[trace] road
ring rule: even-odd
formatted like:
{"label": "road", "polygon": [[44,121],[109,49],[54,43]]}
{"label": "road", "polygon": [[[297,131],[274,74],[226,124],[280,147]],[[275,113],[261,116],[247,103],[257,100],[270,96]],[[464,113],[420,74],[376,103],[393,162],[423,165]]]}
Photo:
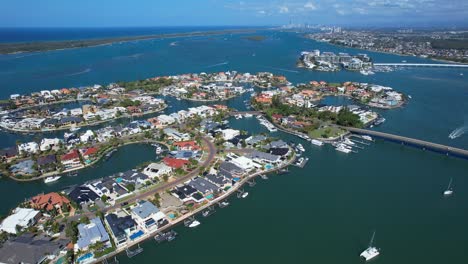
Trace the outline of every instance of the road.
{"label": "road", "polygon": [[[170,182],[146,192],[141,193],[126,200],[127,203],[132,203],[138,200],[141,200],[147,197],[174,187],[177,185],[182,183],[196,176],[199,172],[199,167],[189,173],[183,177],[177,179],[177,180]],[[214,159],[217,151],[216,146],[210,140],[208,137],[203,137],[202,139],[208,147],[208,158],[198,167],[202,166],[206,168]],[[81,216],[93,217],[94,213],[89,212],[77,215],[67,218],[68,221],[74,221],[78,220]],[[101,210],[104,214],[108,212],[116,209],[121,207],[120,203],[112,206],[107,207]]]}

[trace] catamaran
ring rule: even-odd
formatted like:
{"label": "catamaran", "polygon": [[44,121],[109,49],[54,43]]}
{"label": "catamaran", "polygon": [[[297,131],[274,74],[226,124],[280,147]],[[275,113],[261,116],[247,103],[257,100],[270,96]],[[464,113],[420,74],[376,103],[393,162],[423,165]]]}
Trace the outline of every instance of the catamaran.
{"label": "catamaran", "polygon": [[360,258],[361,257],[365,258],[366,261],[368,261],[374,258],[380,254],[379,249],[373,246],[373,243],[375,235],[375,230],[372,236],[371,240],[369,244],[369,247],[360,254]]}
{"label": "catamaran", "polygon": [[451,178],[448,185],[447,189],[445,190],[443,194],[445,195],[443,196],[451,196],[453,194],[453,190],[451,186],[452,182],[452,178]]}

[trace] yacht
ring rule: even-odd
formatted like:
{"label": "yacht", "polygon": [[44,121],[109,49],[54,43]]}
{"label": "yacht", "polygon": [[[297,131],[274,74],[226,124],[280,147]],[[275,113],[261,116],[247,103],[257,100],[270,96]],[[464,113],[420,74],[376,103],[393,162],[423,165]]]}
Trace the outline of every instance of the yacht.
{"label": "yacht", "polygon": [[62,177],[60,176],[50,176],[52,177],[48,177],[44,179],[44,183],[51,183],[56,181],[60,179]]}
{"label": "yacht", "polygon": [[300,166],[303,162],[305,160],[303,159],[305,158],[301,157],[296,161],[296,165]]}
{"label": "yacht", "polygon": [[248,113],[244,115],[246,116],[244,117],[248,118],[253,117],[253,115]]}
{"label": "yacht", "polygon": [[157,146],[156,148],[156,152],[155,150],[156,154],[161,154],[162,152],[162,148],[159,146]]}
{"label": "yacht", "polygon": [[386,120],[385,118],[381,117],[379,118],[378,118],[374,121],[374,125],[376,126],[381,124],[385,122]]}
{"label": "yacht", "polygon": [[407,98],[412,99],[412,96],[410,95],[407,96],[409,97]]}
{"label": "yacht", "polygon": [[366,140],[371,141],[373,140],[372,137],[371,137],[367,135],[363,135],[362,138]]}
{"label": "yacht", "polygon": [[246,198],[249,194],[248,192],[244,192],[241,196],[242,198]]}
{"label": "yacht", "polygon": [[375,231],[372,236],[371,240],[369,244],[369,247],[360,254],[361,257],[365,258],[366,261],[368,261],[374,258],[380,254],[379,249],[373,246],[373,242],[375,235]]}
{"label": "yacht", "polygon": [[445,190],[443,194],[445,195],[443,196],[451,196],[453,194],[453,190],[451,186],[452,182],[452,178],[451,178],[448,185],[447,189]]}
{"label": "yacht", "polygon": [[336,150],[344,153],[350,153],[351,151],[351,149],[347,148],[341,144],[339,145],[337,145],[339,146],[335,148]]}
{"label": "yacht", "polygon": [[298,144],[297,147],[297,149],[301,151],[302,152],[306,151],[305,150],[303,146],[301,145],[303,144]]}
{"label": "yacht", "polygon": [[237,119],[242,119],[242,115],[240,114],[239,114],[234,117]]}
{"label": "yacht", "polygon": [[314,139],[312,139],[311,142],[312,144],[318,146],[322,146],[324,143],[322,141]]}
{"label": "yacht", "polygon": [[80,127],[73,126],[68,130],[71,132],[75,132],[81,129],[80,128]]}
{"label": "yacht", "polygon": [[354,141],[353,143],[349,138],[344,138],[343,143],[349,145],[355,145]]}
{"label": "yacht", "polygon": [[199,226],[201,223],[199,221],[195,220],[191,222],[188,226],[189,228],[193,228]]}

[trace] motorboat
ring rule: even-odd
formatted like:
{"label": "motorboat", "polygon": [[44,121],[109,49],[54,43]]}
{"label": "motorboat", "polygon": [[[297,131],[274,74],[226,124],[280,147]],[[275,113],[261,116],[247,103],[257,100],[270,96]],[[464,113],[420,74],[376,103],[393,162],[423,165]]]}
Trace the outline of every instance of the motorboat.
{"label": "motorboat", "polygon": [[159,146],[155,148],[157,149],[155,150],[156,154],[161,154],[162,152],[162,148]]}
{"label": "motorboat", "polygon": [[366,140],[371,141],[373,140],[372,137],[371,137],[367,135],[363,135],[362,138]]}
{"label": "motorboat", "polygon": [[228,203],[230,202],[224,201],[220,203],[219,202],[219,207],[222,208],[226,207],[230,204]]}
{"label": "motorboat", "polygon": [[311,142],[313,145],[319,146],[323,146],[324,143],[322,141],[314,139],[312,139]]}
{"label": "motorboat", "polygon": [[297,147],[297,149],[301,151],[302,152],[306,151],[305,150],[303,146],[301,145],[303,144],[298,144]]}
{"label": "motorboat", "polygon": [[200,221],[194,220],[187,226],[190,228],[194,228],[200,225],[202,223],[198,222]]}
{"label": "motorboat", "polygon": [[62,177],[60,176],[50,176],[52,177],[48,177],[44,179],[44,183],[51,183],[57,181]]}
{"label": "motorboat", "polygon": [[360,254],[360,257],[362,257],[367,261],[368,261],[376,257],[380,254],[379,249],[373,246],[374,236],[375,238],[375,231],[372,236],[371,240],[369,244],[369,247]]}
{"label": "motorboat", "polygon": [[348,148],[347,148],[341,144],[339,145],[337,145],[339,146],[335,148],[336,150],[344,153],[350,153],[352,150]]}
{"label": "motorboat", "polygon": [[344,138],[343,143],[347,145],[351,145],[352,146],[356,144],[349,139],[350,138]]}
{"label": "motorboat", "polygon": [[451,196],[453,194],[453,190],[451,184],[452,186],[452,178],[451,178],[448,185],[447,189],[445,190],[443,194],[445,195],[443,196]]}
{"label": "motorboat", "polygon": [[241,198],[245,198],[250,194],[248,192],[244,192],[241,196]]}

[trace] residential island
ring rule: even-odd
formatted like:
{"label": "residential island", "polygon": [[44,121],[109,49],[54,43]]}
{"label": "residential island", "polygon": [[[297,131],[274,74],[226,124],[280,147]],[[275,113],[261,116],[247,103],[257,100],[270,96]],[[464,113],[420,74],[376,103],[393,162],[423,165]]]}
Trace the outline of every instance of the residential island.
{"label": "residential island", "polygon": [[298,62],[298,67],[304,67],[308,69],[312,69],[318,71],[339,71],[343,69],[354,71],[359,71],[364,74],[366,73],[370,73],[373,66],[372,59],[366,54],[359,54],[351,56],[347,53],[339,53],[338,55],[332,52],[320,52],[320,50],[316,50],[312,51],[305,51],[301,52],[300,60]]}

